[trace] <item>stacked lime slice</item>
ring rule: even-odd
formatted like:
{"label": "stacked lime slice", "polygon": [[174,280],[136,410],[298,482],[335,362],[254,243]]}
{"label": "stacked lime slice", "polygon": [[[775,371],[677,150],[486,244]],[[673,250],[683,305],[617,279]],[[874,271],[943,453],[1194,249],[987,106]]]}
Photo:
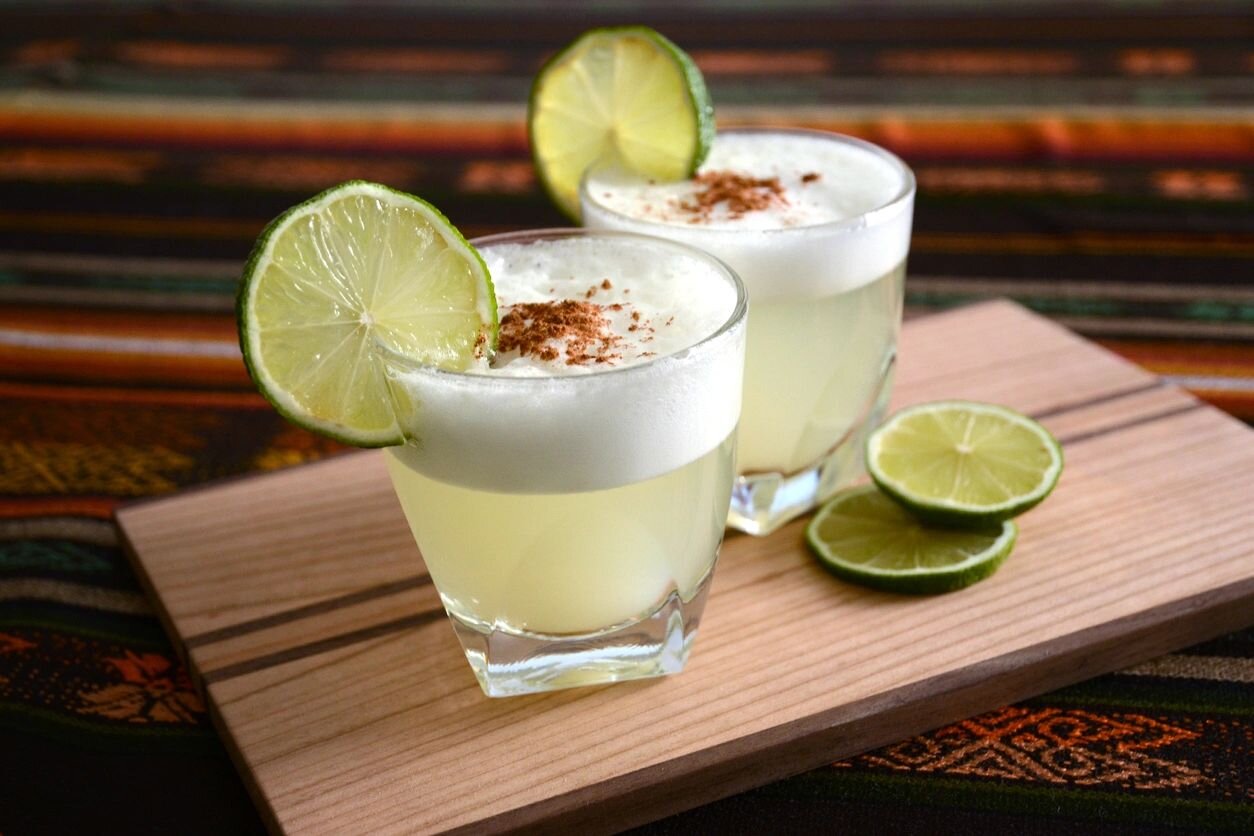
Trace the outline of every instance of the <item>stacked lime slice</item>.
{"label": "stacked lime slice", "polygon": [[534,81],[529,102],[528,127],[535,168],[545,188],[558,207],[573,220],[580,219],[578,189],[585,172],[593,166],[611,165],[625,168],[641,176],[667,181],[691,177],[706,156],[714,136],[713,109],[702,75],[691,59],[676,45],[652,29],[640,26],[592,29],[554,56],[542,69]]}
{"label": "stacked lime slice", "polygon": [[870,437],[867,447],[867,468],[875,484],[840,492],[820,510],[807,529],[807,539],[823,565],[836,575],[861,584],[903,593],[943,592],[961,588],[990,575],[1010,553],[1019,532],[1012,519],[1042,501],[1055,487],[1064,464],[1060,447],[1050,433],[1034,420],[1001,406],[964,401],[946,401],[917,405],[897,413]]}
{"label": "stacked lime slice", "polygon": [[1063,462],[1060,446],[1039,423],[1010,409],[996,405],[964,401],[944,401],[920,405],[900,411],[868,439],[867,468],[875,484],[916,515],[942,525],[974,526],[994,524],[1026,512],[1050,494],[1061,473]]}
{"label": "stacked lime slice", "polygon": [[353,181],[339,185],[283,213],[263,231],[246,266],[236,302],[242,352],[253,381],[281,414],[300,426],[356,446],[375,447],[402,443],[403,437],[388,390],[382,354],[391,350],[419,363],[455,370],[464,369],[494,348],[498,325],[495,296],[488,269],[478,254],[440,212],[421,199],[371,182]]}
{"label": "stacked lime slice", "polygon": [[962,588],[991,574],[1010,553],[1017,536],[1017,526],[1010,520],[983,530],[949,529],[927,526],[877,489],[873,484],[842,491],[820,510],[807,529],[807,539],[824,566],[839,577],[859,584],[901,593],[936,593]]}

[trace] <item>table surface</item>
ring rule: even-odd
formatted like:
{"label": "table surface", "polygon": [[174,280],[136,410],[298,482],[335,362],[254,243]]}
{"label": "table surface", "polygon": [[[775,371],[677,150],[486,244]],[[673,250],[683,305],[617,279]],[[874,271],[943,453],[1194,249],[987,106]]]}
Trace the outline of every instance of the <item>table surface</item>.
{"label": "table surface", "polygon": [[[609,4],[591,3],[582,17],[549,11],[487,13],[475,3],[429,2],[420,13],[389,2],[319,4],[299,16],[264,4],[131,2],[109,12],[73,5],[0,4],[0,833],[260,833],[261,824],[190,682],[128,568],[110,518],[118,504],[227,476],[286,467],[342,452],[340,447],[287,426],[251,389],[235,346],[231,305],[239,268],[257,231],[281,209],[339,180],[362,176],[424,195],[470,234],[563,223],[535,186],[522,122],[528,79],[546,55],[588,25],[625,21]],[[1248,422],[1254,419],[1254,89],[1253,26],[1236,3],[1084,4],[1046,14],[1017,3],[989,12],[936,11],[924,3],[824,4],[793,1],[765,13],[742,3],[681,3],[637,15],[688,47],[706,72],[722,124],[801,124],[853,133],[887,145],[914,166],[920,185],[906,299],[910,315],[1006,295],[1075,329]],[[1251,629],[656,822],[646,832],[848,829],[899,832],[945,828],[985,832],[1254,828],[1254,633]]]}

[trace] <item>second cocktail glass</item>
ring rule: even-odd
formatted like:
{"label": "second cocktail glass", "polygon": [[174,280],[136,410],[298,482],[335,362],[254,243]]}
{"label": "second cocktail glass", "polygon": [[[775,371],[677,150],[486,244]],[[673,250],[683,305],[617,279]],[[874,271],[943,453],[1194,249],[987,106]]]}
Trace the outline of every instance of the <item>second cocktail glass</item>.
{"label": "second cocktail glass", "polygon": [[744,403],[738,438],[739,471],[728,524],[752,534],[766,534],[813,507],[863,473],[862,453],[867,435],[881,420],[889,398],[901,317],[905,268],[916,184],[909,168],[894,155],[868,142],[825,132],[784,129],[735,129],[718,133],[710,156],[695,179],[678,183],[654,183],[611,169],[591,171],[581,189],[583,220],[589,228],[622,230],[666,237],[709,251],[732,267],[743,279],[750,299]]}
{"label": "second cocktail glass", "polygon": [[[692,644],[722,537],[734,472],[735,429],[740,409],[746,314],[744,289],[732,270],[706,254],[670,241],[616,233],[540,230],[474,240],[494,276],[502,320],[502,351],[493,367],[467,373],[442,371],[385,351],[389,382],[407,444],[387,449],[388,465],[398,497],[471,666],[486,694],[504,696],[674,673],[683,667]],[[559,338],[567,326],[575,331],[563,347]]]}

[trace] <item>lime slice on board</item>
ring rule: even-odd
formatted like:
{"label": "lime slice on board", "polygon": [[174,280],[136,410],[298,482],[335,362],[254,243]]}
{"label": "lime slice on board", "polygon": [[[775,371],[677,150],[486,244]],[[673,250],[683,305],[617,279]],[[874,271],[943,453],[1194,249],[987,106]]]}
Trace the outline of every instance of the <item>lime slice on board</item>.
{"label": "lime slice on board", "polygon": [[805,532],[810,546],[825,568],[844,580],[892,592],[912,594],[940,593],[963,588],[992,574],[1011,552],[1018,532],[1015,523],[1008,520],[985,529],[976,530],[929,527],[870,484],[839,492],[817,512]]}
{"label": "lime slice on board", "polygon": [[1041,424],[1006,407],[966,401],[942,401],[910,407],[897,412],[867,440],[867,469],[877,486],[924,520],[947,525],[988,525],[1016,516],[1038,504],[1051,492],[1061,473],[1064,461],[1059,444]]}
{"label": "lime slice on board", "polygon": [[380,345],[418,363],[462,371],[494,348],[498,324],[495,295],[488,270],[478,253],[437,209],[419,198],[373,183],[353,180],[330,189],[280,215],[261,233],[245,269],[236,306],[242,352],[253,381],[279,412],[296,424],[352,445],[372,447],[402,443],[380,356]]}
{"label": "lime slice on board", "polygon": [[574,221],[580,218],[578,188],[585,171],[594,164],[618,165],[644,177],[673,182],[691,176],[706,157],[715,133],[713,109],[701,72],[686,53],[659,33],[644,26],[591,29],[553,57],[540,71],[533,84],[529,101],[528,128],[534,163],[543,186],[560,209]]}

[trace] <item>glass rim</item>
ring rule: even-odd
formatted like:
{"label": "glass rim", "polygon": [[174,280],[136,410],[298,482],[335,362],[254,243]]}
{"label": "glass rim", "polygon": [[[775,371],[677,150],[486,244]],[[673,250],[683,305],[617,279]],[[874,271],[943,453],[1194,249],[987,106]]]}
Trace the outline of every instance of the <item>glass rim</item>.
{"label": "glass rim", "polygon": [[901,176],[901,187],[891,198],[865,211],[847,218],[813,224],[774,228],[713,227],[696,224],[675,224],[633,216],[611,208],[595,199],[588,188],[588,181],[594,169],[589,168],[580,179],[579,194],[582,204],[585,199],[599,210],[645,228],[668,229],[682,228],[701,236],[758,234],[773,235],[868,229],[889,221],[896,217],[902,206],[914,197],[917,189],[916,178],[911,168],[896,154],[872,142],[848,135],[820,129],[763,125],[744,125],[718,129],[714,142],[723,134],[787,134],[820,139],[858,148],[886,162]]}
{"label": "glass rim", "polygon": [[714,342],[743,323],[746,319],[748,306],[747,292],[738,274],[722,260],[699,248],[669,239],[634,232],[599,230],[571,227],[549,227],[491,234],[468,239],[468,243],[477,250],[485,245],[579,238],[608,238],[634,240],[649,245],[672,249],[710,264],[731,284],[736,294],[736,301],[729,316],[717,329],[698,340],[676,351],[622,368],[605,368],[577,374],[550,374],[530,376],[493,375],[482,372],[450,370],[419,362],[387,345],[375,336],[374,347],[384,357],[383,362],[410,372],[422,373],[454,380],[473,380],[494,385],[523,386],[528,385],[548,387],[555,381],[574,381],[643,372],[669,362],[674,362]]}

